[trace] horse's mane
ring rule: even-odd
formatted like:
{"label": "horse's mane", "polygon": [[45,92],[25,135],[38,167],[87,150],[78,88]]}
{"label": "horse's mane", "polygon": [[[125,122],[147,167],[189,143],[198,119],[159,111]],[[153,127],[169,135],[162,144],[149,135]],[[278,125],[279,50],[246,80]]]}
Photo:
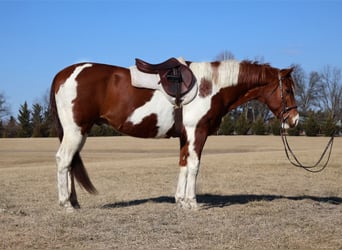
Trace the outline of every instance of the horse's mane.
{"label": "horse's mane", "polygon": [[257,61],[253,61],[245,60],[240,63],[239,80],[239,82],[242,82],[248,85],[257,83],[262,84],[269,82],[271,76],[272,77],[276,76],[278,73],[278,69],[271,67],[269,63],[260,63]]}

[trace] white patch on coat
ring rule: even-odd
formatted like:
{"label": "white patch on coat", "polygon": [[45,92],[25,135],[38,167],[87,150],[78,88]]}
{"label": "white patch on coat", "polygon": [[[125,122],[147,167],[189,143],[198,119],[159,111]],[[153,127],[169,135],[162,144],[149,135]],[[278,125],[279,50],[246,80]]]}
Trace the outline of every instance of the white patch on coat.
{"label": "white patch on coat", "polygon": [[211,99],[223,88],[237,85],[238,81],[239,69],[239,62],[232,60],[221,62],[216,72],[213,71],[212,64],[207,62],[197,63],[191,63],[190,68],[196,77],[197,81],[203,78],[207,80],[212,82],[212,91],[210,95],[204,97],[200,97],[198,92],[196,97],[193,101],[188,104],[183,106],[183,122],[186,127],[196,127],[200,119],[210,110],[211,106]]}
{"label": "white patch on coat", "polygon": [[73,101],[77,96],[77,83],[76,79],[83,69],[87,68],[92,66],[92,64],[87,63],[76,67],[74,71],[64,83],[60,86],[58,91],[56,94],[56,102],[58,114],[60,120],[63,127],[71,125],[72,122],[74,126],[73,105]]}
{"label": "white patch on coat", "polygon": [[155,114],[157,117],[157,122],[158,132],[156,137],[164,137],[169,130],[170,130],[173,125],[174,121],[173,112],[173,107],[170,103],[165,97],[163,93],[159,91],[154,91],[152,98],[142,106],[134,110],[132,114],[128,117],[127,122],[132,122],[134,126],[141,123],[145,117],[150,116],[148,115]]}
{"label": "white patch on coat", "polygon": [[69,121],[73,121],[74,119],[73,113],[72,111],[73,105],[73,101],[77,96],[77,83],[76,79],[83,69],[87,68],[92,66],[92,64],[87,63],[76,67],[74,71],[64,83],[60,86],[58,91],[56,94],[56,102],[58,114],[58,116],[63,126],[66,125]]}

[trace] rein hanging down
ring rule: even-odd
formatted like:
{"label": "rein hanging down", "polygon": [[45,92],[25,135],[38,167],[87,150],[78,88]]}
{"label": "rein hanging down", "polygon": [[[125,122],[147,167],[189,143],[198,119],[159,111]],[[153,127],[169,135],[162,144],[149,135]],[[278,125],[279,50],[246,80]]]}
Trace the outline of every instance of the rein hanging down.
{"label": "rein hanging down", "polygon": [[[290,163],[296,167],[302,168],[307,171],[313,173],[317,173],[323,171],[326,167],[327,166],[330,159],[332,149],[334,140],[335,130],[333,132],[326,146],[317,162],[311,166],[302,164],[298,159],[291,148],[287,139],[286,132],[286,131],[281,125],[280,132],[281,136],[284,147],[285,153]],[[298,106],[287,107],[285,97],[283,91],[283,85],[281,77],[279,73],[279,86],[280,90],[283,109],[281,113],[280,119],[281,119],[283,123],[287,118],[288,120],[288,115],[285,115],[292,109],[298,108],[296,107]],[[328,152],[328,154],[326,158],[326,161],[320,166],[319,166],[321,163],[324,157]]]}
{"label": "rein hanging down", "polygon": [[[334,138],[334,133],[332,134],[330,139],[327,144],[320,157],[316,163],[310,166],[302,164],[298,159],[291,148],[288,142],[285,130],[282,127],[280,132],[286,155],[290,163],[296,167],[302,168],[307,171],[313,173],[317,173],[323,171],[326,167],[327,166],[330,159],[333,144]],[[326,158],[326,160],[322,166],[319,166],[321,163],[324,157],[328,152],[328,154]]]}

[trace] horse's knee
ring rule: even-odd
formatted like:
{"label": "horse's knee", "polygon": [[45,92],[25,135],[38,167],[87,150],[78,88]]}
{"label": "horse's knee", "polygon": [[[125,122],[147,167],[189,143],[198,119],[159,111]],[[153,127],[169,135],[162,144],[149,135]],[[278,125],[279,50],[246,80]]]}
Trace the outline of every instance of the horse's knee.
{"label": "horse's knee", "polygon": [[187,169],[188,167],[188,175],[195,175],[195,177],[198,173],[199,169],[199,160],[197,159],[193,159],[189,161],[188,164]]}
{"label": "horse's knee", "polygon": [[62,143],[60,147],[55,156],[58,172],[64,172],[70,169],[70,167],[73,157],[77,150],[77,148],[70,147],[66,147],[62,141]]}
{"label": "horse's knee", "polygon": [[199,170],[197,165],[195,166],[189,166],[188,169],[188,175],[197,175],[198,174],[198,170]]}

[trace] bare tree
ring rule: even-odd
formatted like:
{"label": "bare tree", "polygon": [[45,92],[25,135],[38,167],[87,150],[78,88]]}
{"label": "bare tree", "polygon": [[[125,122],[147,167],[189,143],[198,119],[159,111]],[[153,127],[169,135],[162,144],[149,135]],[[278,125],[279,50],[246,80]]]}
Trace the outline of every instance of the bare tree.
{"label": "bare tree", "polygon": [[296,89],[295,91],[298,108],[303,115],[306,116],[309,110],[313,110],[319,106],[320,88],[320,77],[318,73],[313,71],[310,74],[308,78],[303,68],[298,64],[292,65],[294,68],[292,75],[296,85]]}
{"label": "bare tree", "polygon": [[342,119],[342,84],[341,80],[342,76],[341,69],[328,65],[324,67],[320,74],[320,86],[321,100],[323,109],[327,111],[331,117],[335,117],[338,119]]}
{"label": "bare tree", "polygon": [[2,93],[0,93],[0,120],[2,120],[2,118],[8,116],[10,114],[9,107],[6,103],[5,95]]}
{"label": "bare tree", "polygon": [[224,50],[224,51],[218,54],[214,59],[214,60],[221,61],[231,60],[235,59],[235,57],[233,53],[227,50]]}

